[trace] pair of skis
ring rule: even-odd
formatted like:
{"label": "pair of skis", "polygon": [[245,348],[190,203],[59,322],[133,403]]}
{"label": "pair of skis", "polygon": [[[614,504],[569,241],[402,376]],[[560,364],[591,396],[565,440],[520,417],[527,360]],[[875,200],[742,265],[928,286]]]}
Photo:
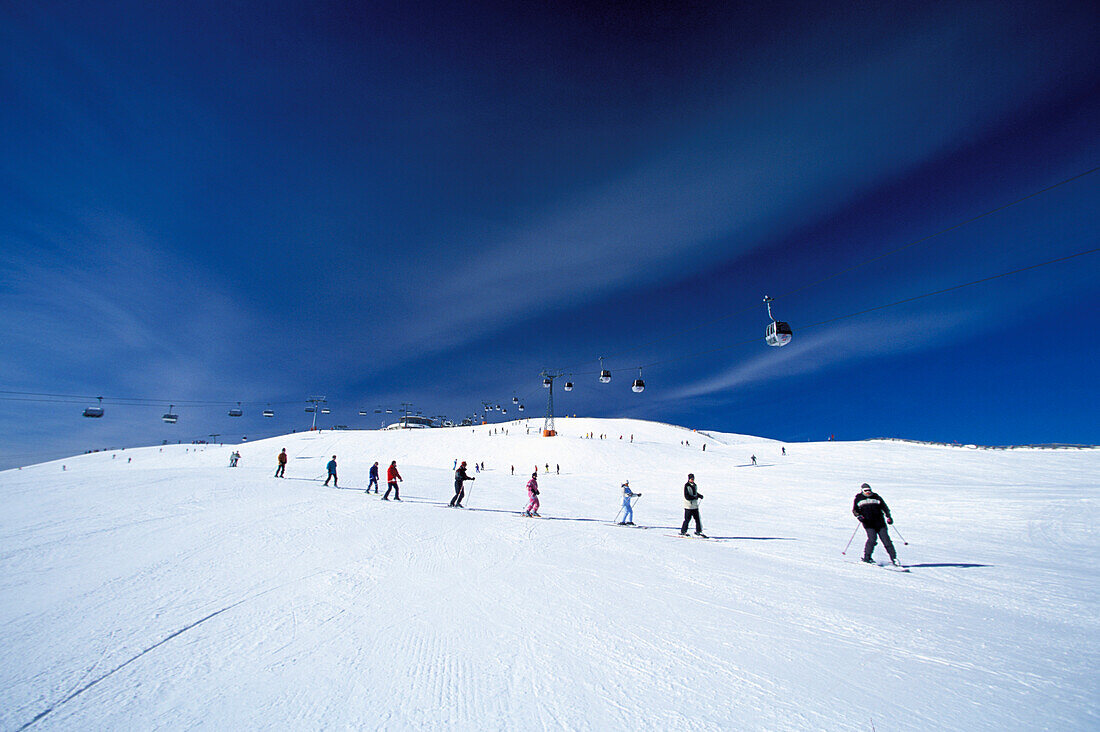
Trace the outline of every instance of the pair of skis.
{"label": "pair of skis", "polygon": [[864,564],[876,567],[890,571],[906,573],[910,572],[910,569],[900,564],[871,562],[864,562],[861,560],[850,560],[855,563],[860,564]]}

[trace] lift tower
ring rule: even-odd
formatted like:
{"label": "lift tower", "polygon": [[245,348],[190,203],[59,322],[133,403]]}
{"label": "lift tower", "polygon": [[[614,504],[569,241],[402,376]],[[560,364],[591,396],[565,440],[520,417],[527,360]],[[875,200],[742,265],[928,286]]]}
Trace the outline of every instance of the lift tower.
{"label": "lift tower", "polygon": [[553,405],[553,385],[554,379],[564,376],[563,372],[545,370],[540,374],[543,378],[543,384],[548,390],[548,400],[547,409],[542,436],[549,437],[556,436]]}

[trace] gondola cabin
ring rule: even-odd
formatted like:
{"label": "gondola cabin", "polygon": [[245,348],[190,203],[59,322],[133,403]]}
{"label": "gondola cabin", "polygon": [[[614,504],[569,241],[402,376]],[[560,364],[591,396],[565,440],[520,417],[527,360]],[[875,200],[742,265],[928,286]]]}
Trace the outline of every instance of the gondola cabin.
{"label": "gondola cabin", "polygon": [[549,378],[544,378],[542,384],[544,388],[550,388],[553,381]]}
{"label": "gondola cabin", "polygon": [[792,332],[788,323],[781,321],[773,321],[767,326],[765,340],[769,346],[780,347],[787,345],[792,340]]}
{"label": "gondola cabin", "polygon": [[162,415],[162,419],[165,423],[174,424],[178,422],[178,415],[172,412],[172,409],[174,405],[170,405],[169,411]]}
{"label": "gondola cabin", "polygon": [[567,381],[564,386],[564,390],[567,391],[572,391],[574,387],[573,382],[569,381]]}
{"label": "gondola cabin", "polygon": [[231,408],[228,412],[228,416],[233,417],[239,417],[243,416],[243,410],[240,408]]}
{"label": "gondola cabin", "polygon": [[266,418],[273,418],[274,416],[274,411],[270,409],[266,409],[262,411],[262,416]]}
{"label": "gondola cabin", "polygon": [[104,413],[104,408],[97,406],[95,407],[87,407],[83,412],[83,417],[92,418],[101,418]]}
{"label": "gondola cabin", "polygon": [[611,383],[611,370],[601,370],[599,378],[599,383]]}
{"label": "gondola cabin", "polygon": [[328,414],[330,413],[330,409],[326,407],[322,407],[320,411],[323,414]]}

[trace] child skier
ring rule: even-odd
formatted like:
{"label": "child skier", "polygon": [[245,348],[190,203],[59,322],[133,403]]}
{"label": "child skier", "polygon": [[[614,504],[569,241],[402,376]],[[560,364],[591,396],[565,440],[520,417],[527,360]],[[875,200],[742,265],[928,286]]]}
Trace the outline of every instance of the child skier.
{"label": "child skier", "polygon": [[285,472],[287,460],[286,448],[283,448],[277,459],[277,469],[274,477],[281,477],[285,478]]}
{"label": "child skier", "polygon": [[540,504],[538,496],[539,492],[537,482],[537,473],[536,471],[526,485],[529,497],[529,503],[523,515],[529,516],[539,517],[538,511]]}

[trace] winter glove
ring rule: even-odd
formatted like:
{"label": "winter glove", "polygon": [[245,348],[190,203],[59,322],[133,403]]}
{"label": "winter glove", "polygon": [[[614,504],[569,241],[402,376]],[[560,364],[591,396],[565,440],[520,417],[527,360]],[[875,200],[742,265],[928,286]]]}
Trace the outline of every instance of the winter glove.
{"label": "winter glove", "polygon": [[698,494],[696,495],[697,499],[702,499],[705,497],[701,494]]}
{"label": "winter glove", "polygon": [[893,523],[892,518],[888,517],[886,518],[886,522],[887,524],[891,524]]}

